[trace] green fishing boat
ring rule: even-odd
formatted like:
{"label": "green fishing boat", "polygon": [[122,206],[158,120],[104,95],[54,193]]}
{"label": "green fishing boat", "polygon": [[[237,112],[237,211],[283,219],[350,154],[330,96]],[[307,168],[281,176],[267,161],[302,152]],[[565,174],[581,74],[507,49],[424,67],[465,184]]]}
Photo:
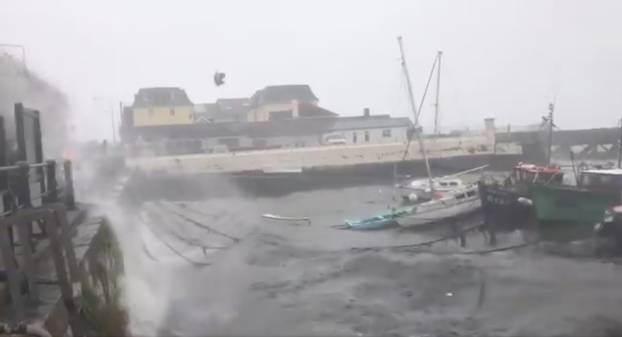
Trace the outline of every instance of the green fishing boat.
{"label": "green fishing boat", "polygon": [[622,187],[622,169],[608,169],[606,170],[587,170],[580,173],[577,186],[553,185],[534,185],[532,192],[533,203],[537,220],[542,223],[553,222],[568,222],[592,225],[600,220],[604,211],[609,208],[620,203]]}

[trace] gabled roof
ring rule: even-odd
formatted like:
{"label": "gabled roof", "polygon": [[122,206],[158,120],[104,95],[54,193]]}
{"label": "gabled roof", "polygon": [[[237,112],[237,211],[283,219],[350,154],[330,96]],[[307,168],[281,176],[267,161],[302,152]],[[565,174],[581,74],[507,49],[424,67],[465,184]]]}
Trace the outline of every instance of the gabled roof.
{"label": "gabled roof", "polygon": [[251,98],[251,104],[254,106],[258,106],[264,104],[288,102],[295,100],[303,102],[314,102],[319,100],[312,91],[309,85],[276,85],[274,86],[268,86],[263,89],[257,91]]}
{"label": "gabled roof", "polygon": [[176,87],[153,87],[151,88],[141,88],[135,96],[133,106],[134,107],[164,106],[181,106],[192,105],[192,103],[183,89]]}

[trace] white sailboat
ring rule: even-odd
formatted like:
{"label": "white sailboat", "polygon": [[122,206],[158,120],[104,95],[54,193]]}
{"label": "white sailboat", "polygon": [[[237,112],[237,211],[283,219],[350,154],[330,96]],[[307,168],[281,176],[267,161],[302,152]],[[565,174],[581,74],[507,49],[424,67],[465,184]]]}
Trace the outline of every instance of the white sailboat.
{"label": "white sailboat", "polygon": [[[475,168],[449,175],[432,179],[433,187],[430,187],[428,179],[416,179],[408,180],[395,186],[399,191],[404,202],[419,202],[431,200],[437,197],[441,197],[448,192],[467,188],[467,184],[460,177],[464,175],[485,169],[489,165],[485,165]],[[434,190],[435,194],[432,194],[432,190]]]}
{"label": "white sailboat", "polygon": [[481,208],[481,201],[478,194],[478,189],[476,185],[472,185],[467,187],[448,192],[442,197],[418,204],[412,207],[408,213],[395,218],[395,220],[401,227],[415,227],[443,221],[451,219],[471,213]]}
{"label": "white sailboat", "polygon": [[[465,186],[460,179],[434,179],[430,167],[429,161],[424,147],[424,143],[419,122],[419,114],[413,96],[411,83],[403,49],[401,37],[398,37],[398,41],[402,63],[402,67],[405,74],[410,103],[414,116],[415,133],[422,156],[425,162],[427,174],[427,182],[422,182],[422,180],[411,182],[411,187],[414,182],[414,190],[421,189],[431,196],[431,200],[418,204],[399,216],[395,217],[395,221],[401,226],[406,227],[413,227],[441,221],[469,213],[481,208],[481,203],[476,185]],[[435,129],[438,129],[437,122],[438,109],[435,118]],[[439,52],[439,61],[441,53]]]}

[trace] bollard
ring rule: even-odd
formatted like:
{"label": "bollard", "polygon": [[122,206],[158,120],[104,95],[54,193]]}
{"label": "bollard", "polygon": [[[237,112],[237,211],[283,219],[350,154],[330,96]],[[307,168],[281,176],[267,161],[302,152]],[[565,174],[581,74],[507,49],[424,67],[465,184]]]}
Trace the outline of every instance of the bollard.
{"label": "bollard", "polygon": [[30,168],[27,162],[22,161],[17,163],[19,167],[17,171],[18,175],[16,180],[17,182],[17,190],[18,208],[28,208],[32,207],[31,197],[30,193],[29,172]]}
{"label": "bollard", "polygon": [[69,210],[75,210],[75,201],[74,190],[72,170],[72,162],[69,160],[64,160],[64,169],[65,185],[64,189],[65,193],[64,198],[65,196],[65,204]]}
{"label": "bollard", "polygon": [[58,201],[58,184],[56,178],[56,161],[52,160],[46,160],[46,180],[47,184],[46,189],[46,198],[44,199],[45,203],[54,203]]}

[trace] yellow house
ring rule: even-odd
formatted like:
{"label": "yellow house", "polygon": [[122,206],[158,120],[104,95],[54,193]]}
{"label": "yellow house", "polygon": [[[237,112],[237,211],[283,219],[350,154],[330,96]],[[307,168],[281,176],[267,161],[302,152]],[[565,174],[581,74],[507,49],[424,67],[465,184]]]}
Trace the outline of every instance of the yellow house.
{"label": "yellow house", "polygon": [[274,86],[268,86],[263,89],[257,91],[251,98],[251,110],[249,111],[247,120],[251,122],[258,122],[271,120],[301,118],[300,105],[308,105],[317,106],[318,99],[308,85],[276,85]]}
{"label": "yellow house", "polygon": [[133,127],[147,126],[178,125],[190,124],[194,123],[193,108],[193,104],[189,99],[186,93],[183,89],[175,87],[156,87],[152,88],[141,88],[135,96],[134,102],[132,106],[132,111]]}

